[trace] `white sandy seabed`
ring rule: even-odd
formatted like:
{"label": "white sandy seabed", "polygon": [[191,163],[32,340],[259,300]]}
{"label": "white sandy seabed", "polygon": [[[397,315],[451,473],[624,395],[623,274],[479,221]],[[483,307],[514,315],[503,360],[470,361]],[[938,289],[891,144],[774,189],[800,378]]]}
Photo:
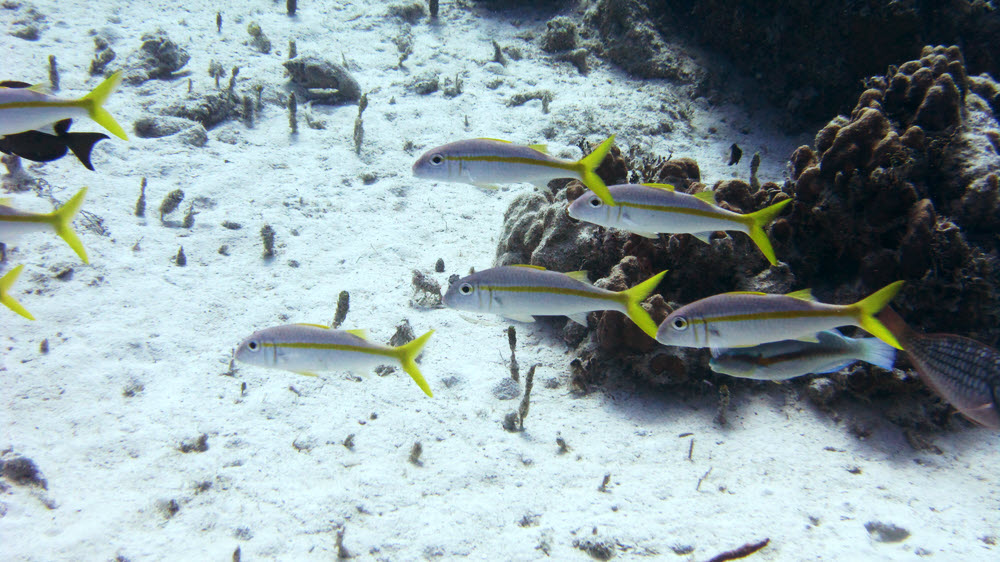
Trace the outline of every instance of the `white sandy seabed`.
{"label": "white sandy seabed", "polygon": [[[93,173],[70,158],[30,168],[63,201],[84,185],[91,187],[84,209],[102,218],[107,237],[76,223],[93,265],[85,266],[55,236],[27,236],[9,250],[7,266],[27,264],[14,293],[39,320],[31,323],[0,309],[3,450],[34,460],[48,483],[47,491],[10,484],[0,497],[0,557],[9,560],[229,560],[238,546],[244,559],[328,559],[337,555],[336,532],[343,529],[343,548],[361,559],[473,558],[487,560],[588,559],[582,547],[604,545],[619,558],[703,559],[769,537],[755,560],[984,560],[998,555],[1000,435],[969,428],[936,437],[942,455],[916,451],[877,412],[862,412],[874,429],[864,441],[778,384],[735,396],[725,428],[714,425],[715,403],[619,388],[576,397],[567,390],[569,350],[549,324],[518,324],[520,363],[539,365],[525,432],[507,433],[500,422],[519,402],[498,400],[491,389],[508,376],[506,322],[489,316],[472,323],[450,309],[420,310],[410,307],[412,269],[424,270],[446,286],[448,275],[491,266],[505,209],[525,185],[494,192],[412,179],[411,162],[430,146],[479,135],[535,143],[553,126],[552,152],[578,158],[577,140],[618,133],[619,144],[698,159],[706,182],[748,175],[746,163],[725,167],[729,143],[764,154],[761,178],[781,181],[788,154],[804,140],[781,136],[766,117],[679,97],[671,83],[633,80],[591,57],[592,71],[584,77],[571,64],[551,61],[525,34],[543,32],[548,15],[494,15],[447,3],[438,22],[413,24],[414,52],[400,70],[394,38],[405,25],[378,2],[302,2],[297,17],[289,19],[281,2],[90,3],[36,1],[49,26],[38,42],[0,37],[3,78],[46,83],[48,55],[58,56],[64,95],[81,95],[98,83],[87,71],[94,50],[90,29],[111,36],[120,61],[138,47],[140,34],[161,28],[188,50],[194,91],[215,91],[206,70],[212,60],[241,68],[238,88],[265,83],[265,101],[283,89],[287,40],[296,39],[299,52],[347,59],[369,98],[362,154],[355,155],[352,135],[357,106],[314,107],[328,128],[290,134],[285,109],[270,103],[252,128],[231,121],[209,131],[209,144],[199,149],[171,139],[104,140],[95,151]],[[436,329],[421,366],[437,396],[427,399],[405,375],[329,373],[316,379],[246,366],[225,377],[233,346],[256,329],[289,322],[329,323],[341,290],[351,294],[346,328],[368,328],[375,339],[386,342],[405,317],[416,333]],[[121,87],[107,107],[126,126],[187,93],[187,78]],[[461,96],[416,95],[404,85],[426,69],[465,77]],[[155,212],[163,196],[178,187],[200,205],[193,229],[178,227],[186,202],[165,227]],[[660,106],[686,107],[690,119],[663,136],[641,132],[663,118]],[[548,115],[537,101],[508,108],[511,95],[537,88],[555,92]],[[248,21],[258,21],[276,48],[266,56],[246,45]],[[277,232],[278,258],[263,261],[259,230],[267,223]],[[492,39],[526,54],[505,67],[492,63]],[[865,526],[872,522],[907,530],[905,540],[885,543]],[[133,216],[141,177],[148,178],[148,218]],[[17,207],[44,211],[49,203],[29,192],[15,197]],[[178,445],[207,434],[208,451],[183,453]],[[408,460],[415,442],[422,444],[419,467]],[[186,268],[172,262],[180,245],[188,258]],[[214,28],[217,9],[225,16],[221,35]],[[432,273],[437,258],[444,258],[446,273]],[[221,227],[226,220],[243,224],[241,231]],[[73,130],[97,130],[80,121]],[[560,455],[557,436],[570,448]]]}

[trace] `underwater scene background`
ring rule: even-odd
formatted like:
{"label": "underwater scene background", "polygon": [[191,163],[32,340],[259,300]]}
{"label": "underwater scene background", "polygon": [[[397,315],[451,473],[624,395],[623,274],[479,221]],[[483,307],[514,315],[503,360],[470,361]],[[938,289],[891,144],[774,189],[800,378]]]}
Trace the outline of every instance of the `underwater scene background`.
{"label": "underwater scene background", "polygon": [[[525,322],[445,307],[453,280],[500,265],[529,264],[560,272],[583,271],[600,288],[623,292],[666,270],[643,310],[658,324],[683,305],[729,291],[788,293],[808,288],[819,302],[848,305],[902,279],[891,308],[916,332],[962,335],[991,350],[1000,343],[1000,128],[999,7],[988,1],[827,3],[706,1],[198,2],[5,1],[0,6],[0,79],[76,101],[117,75],[122,81],[103,104],[128,141],[81,113],[71,115],[73,128],[46,137],[0,137],[4,166],[2,208],[48,214],[87,188],[73,226],[87,258],[50,231],[13,237],[13,219],[0,212],[5,290],[35,321],[0,306],[0,553],[10,560],[449,559],[510,560],[618,558],[808,560],[993,559],[1000,539],[1000,436],[989,420],[934,392],[942,388],[902,352],[891,369],[863,363],[782,381],[753,380],[712,372],[710,350],[661,345],[618,310],[589,313],[586,326],[558,315]],[[743,232],[643,236],[574,219],[566,209],[592,186],[575,179],[474,185],[416,177],[415,161],[443,144],[481,137],[547,147],[550,156],[570,163],[583,159],[613,134],[615,144],[596,171],[606,185],[655,182],[695,196],[712,191],[718,208],[746,215],[788,201],[766,229],[776,265]],[[368,331],[368,342],[400,347],[433,329],[418,365],[433,398],[420,391],[405,360],[388,355],[386,365],[300,374],[233,360],[257,331],[294,322]],[[955,372],[991,389],[996,414],[1000,364],[972,371],[959,362]],[[41,143],[72,144],[94,145],[90,154],[28,160]],[[0,99],[0,127],[24,113]]]}

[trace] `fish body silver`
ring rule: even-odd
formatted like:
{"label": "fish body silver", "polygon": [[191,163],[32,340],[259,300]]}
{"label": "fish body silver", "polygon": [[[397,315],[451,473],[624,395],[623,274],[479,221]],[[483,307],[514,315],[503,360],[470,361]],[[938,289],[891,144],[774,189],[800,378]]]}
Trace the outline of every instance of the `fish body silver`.
{"label": "fish body silver", "polygon": [[471,312],[496,314],[516,320],[531,321],[533,316],[571,316],[598,310],[613,310],[625,312],[625,306],[619,293],[600,288],[562,273],[522,266],[502,266],[477,272],[456,281],[449,287],[443,299],[444,304],[449,308]]}
{"label": "fish body silver", "polygon": [[642,235],[665,233],[707,233],[723,230],[738,231],[748,233],[749,227],[744,216],[711,204],[691,195],[667,189],[634,184],[622,184],[608,187],[615,204],[607,206],[593,191],[588,191],[576,199],[568,208],[569,215],[575,219],[603,226],[627,231]]}
{"label": "fish body silver", "polygon": [[577,163],[555,158],[530,147],[492,139],[470,139],[449,143],[429,150],[414,163],[412,170],[415,177],[445,182],[466,183],[483,187],[504,184],[526,182],[543,186],[553,179],[569,177],[579,178],[580,174],[575,169]]}
{"label": "fish body silver", "polygon": [[[42,129],[51,124],[67,118],[83,117],[88,115],[87,110],[80,106],[78,100],[67,100],[25,88],[0,88],[0,135],[10,135],[32,130]],[[31,104],[26,107],[20,104]]]}
{"label": "fish body silver", "polygon": [[671,313],[659,327],[656,340],[670,346],[722,348],[747,347],[789,339],[810,338],[819,332],[846,325],[858,325],[853,310],[848,306],[826,304],[783,295],[752,293],[726,293],[706,298],[684,306]]}
{"label": "fish body silver", "polygon": [[235,359],[246,364],[303,373],[334,370],[353,371],[364,371],[381,364],[399,364],[398,360],[392,353],[392,348],[373,343],[349,332],[304,324],[294,324],[267,328],[254,333],[240,344],[235,353]]}
{"label": "fish body silver", "polygon": [[45,215],[21,211],[5,205],[0,204],[0,242],[10,242],[21,235],[38,232],[48,232],[53,230],[53,224]]}
{"label": "fish body silver", "polygon": [[896,349],[875,338],[849,338],[835,331],[824,331],[817,334],[817,343],[794,340],[787,340],[769,343],[747,348],[724,349],[710,360],[709,365],[716,372],[736,377],[761,380],[786,380],[806,374],[835,372],[857,361],[864,361],[891,370],[896,357]]}

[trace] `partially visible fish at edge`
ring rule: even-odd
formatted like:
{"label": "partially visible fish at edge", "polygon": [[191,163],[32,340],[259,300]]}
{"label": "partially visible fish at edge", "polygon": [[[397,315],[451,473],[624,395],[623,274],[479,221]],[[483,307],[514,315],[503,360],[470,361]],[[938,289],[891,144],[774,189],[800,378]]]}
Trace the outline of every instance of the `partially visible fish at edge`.
{"label": "partially visible fish at edge", "polygon": [[895,335],[925,383],[966,417],[979,424],[992,429],[1000,429],[1000,352],[970,338],[952,334],[923,334],[915,331],[893,310],[887,306],[877,317]]}

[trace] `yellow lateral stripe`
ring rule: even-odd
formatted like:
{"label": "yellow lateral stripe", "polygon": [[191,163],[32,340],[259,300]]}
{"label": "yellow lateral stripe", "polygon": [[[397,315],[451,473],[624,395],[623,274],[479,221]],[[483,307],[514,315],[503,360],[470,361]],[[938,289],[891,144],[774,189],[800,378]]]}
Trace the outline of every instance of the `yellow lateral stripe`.
{"label": "yellow lateral stripe", "polygon": [[853,318],[854,314],[850,311],[838,312],[814,310],[812,311],[779,311],[756,313],[738,314],[706,317],[692,320],[695,323],[724,322],[732,322],[762,320],[808,318],[825,317],[844,317]]}
{"label": "yellow lateral stripe", "polygon": [[570,162],[566,163],[560,162],[554,162],[547,160],[535,159],[523,157],[513,157],[485,155],[481,156],[445,156],[445,160],[453,160],[461,162],[494,162],[531,165],[547,167],[573,171],[577,171],[580,167],[578,162]]}
{"label": "yellow lateral stripe", "polygon": [[616,299],[613,295],[619,295],[622,293],[603,294],[591,291],[553,287],[535,286],[489,286],[481,285],[478,289],[487,291],[498,292],[530,293],[534,292],[552,294],[558,294],[568,296],[578,296],[588,298],[603,300],[620,300],[624,301],[624,299]]}
{"label": "yellow lateral stripe", "polygon": [[615,205],[625,207],[662,212],[688,215],[719,219],[734,222],[744,222],[737,219],[731,215],[725,214],[712,210],[708,211],[684,207],[676,207],[648,204],[633,203],[620,200],[616,200]]}
{"label": "yellow lateral stripe", "polygon": [[42,108],[57,107],[82,107],[80,100],[68,100],[66,101],[36,101],[14,102],[0,103],[0,110],[7,109]]}
{"label": "yellow lateral stripe", "polygon": [[6,222],[31,223],[52,223],[51,215],[47,214],[27,214],[25,215],[0,215],[0,223]]}
{"label": "yellow lateral stripe", "polygon": [[301,342],[292,342],[272,343],[262,342],[260,346],[264,347],[325,350],[336,351],[344,351],[362,353],[387,357],[398,358],[399,354],[394,348],[383,349],[339,344],[332,344]]}

